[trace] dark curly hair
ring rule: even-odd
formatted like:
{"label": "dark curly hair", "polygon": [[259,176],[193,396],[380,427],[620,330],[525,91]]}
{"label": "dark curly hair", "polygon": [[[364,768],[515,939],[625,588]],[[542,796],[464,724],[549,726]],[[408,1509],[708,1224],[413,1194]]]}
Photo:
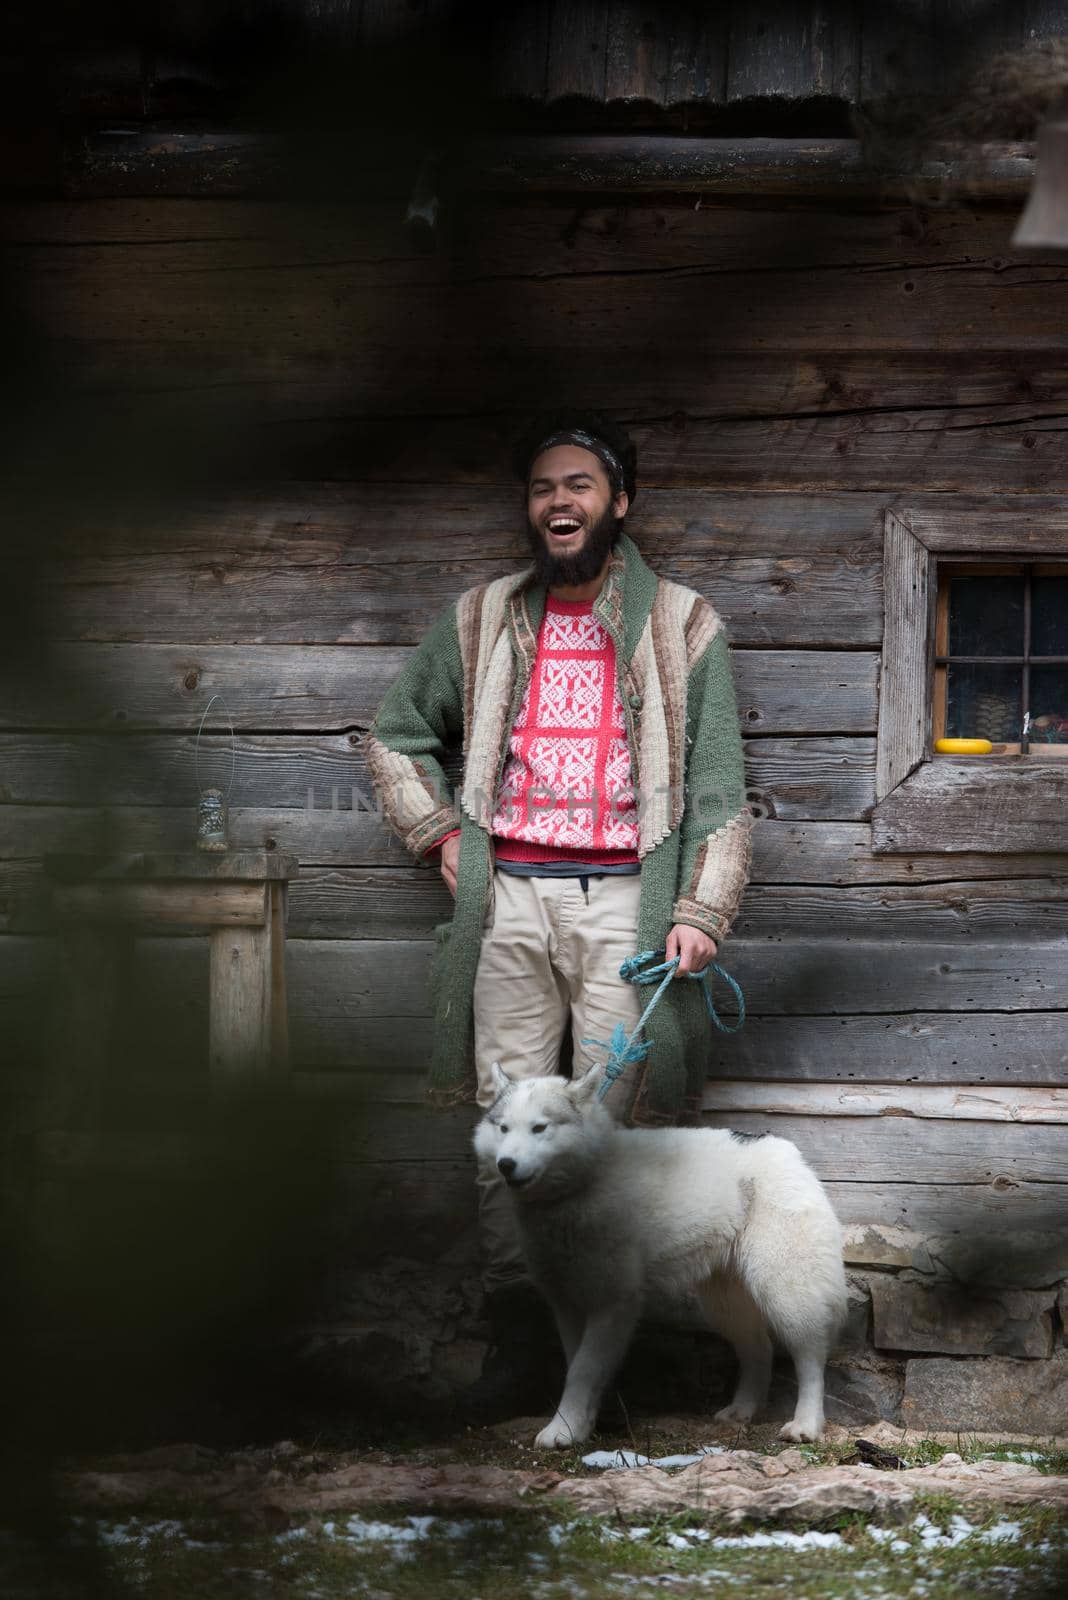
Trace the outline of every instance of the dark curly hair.
{"label": "dark curly hair", "polygon": [[617,471],[605,463],[614,495],[625,489],[631,504],[636,498],[637,453],[633,440],[622,426],[598,412],[574,407],[562,407],[542,414],[533,420],[517,441],[513,453],[513,470],[518,480],[524,483],[528,480],[530,466],[546,440],[557,434],[575,432],[588,434],[604,443],[619,461],[621,470]]}

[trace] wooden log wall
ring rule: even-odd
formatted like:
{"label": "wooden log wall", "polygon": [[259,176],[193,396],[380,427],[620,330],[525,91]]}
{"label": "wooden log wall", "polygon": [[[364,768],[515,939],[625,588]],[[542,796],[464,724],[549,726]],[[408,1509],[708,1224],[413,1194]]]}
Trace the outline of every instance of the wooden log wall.
{"label": "wooden log wall", "polygon": [[[211,694],[221,693],[236,725],[235,843],[294,851],[303,864],[289,901],[291,1031],[299,1093],[337,1108],[332,1153],[393,1226],[388,1248],[429,1258],[470,1222],[469,1117],[432,1117],[418,1103],[429,1034],[425,980],[431,930],[450,908],[435,872],[410,864],[370,811],[360,739],[384,688],[434,615],[466,586],[511,569],[522,559],[521,508],[507,471],[509,439],[531,410],[567,397],[614,410],[633,428],[642,470],[631,530],[659,571],[699,587],[724,614],[733,643],[750,784],[761,805],[752,887],[725,956],[747,992],[751,1020],[740,1037],[710,1042],[708,1116],[793,1136],[830,1185],[844,1219],[940,1237],[1056,1240],[1068,1220],[1062,1086],[1068,1054],[1068,857],[1036,854],[873,856],[869,849],[882,623],[882,518],[888,506],[1064,508],[1068,265],[1012,257],[1013,210],[651,201],[604,204],[470,201],[450,218],[437,256],[413,254],[397,206],[280,208],[259,202],[168,200],[23,204],[5,215],[12,301],[101,450],[179,425],[229,440],[259,466],[254,479],[156,500],[93,491],[76,517],[58,519],[26,600],[48,641],[30,670],[6,685],[0,722],[0,988],[12,1003],[48,981],[50,937],[39,857],[53,850],[181,848],[192,837],[195,727]],[[142,947],[137,991],[154,1016],[156,1044],[131,1088],[182,1097],[205,1022],[206,954],[202,940],[160,937]],[[33,1029],[8,1034],[11,1081],[26,1090],[35,1070]],[[149,1159],[119,1133],[91,1154],[118,1173]],[[60,1172],[83,1170],[87,1148],[54,1130],[47,1157]],[[208,756],[224,763],[226,740],[213,719]],[[28,448],[27,516],[41,495]]]}

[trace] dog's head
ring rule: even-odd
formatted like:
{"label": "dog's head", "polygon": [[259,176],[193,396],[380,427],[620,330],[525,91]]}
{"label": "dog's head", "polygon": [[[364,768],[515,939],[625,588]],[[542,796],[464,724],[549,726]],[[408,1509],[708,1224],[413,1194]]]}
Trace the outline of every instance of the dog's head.
{"label": "dog's head", "polygon": [[557,1076],[513,1080],[494,1062],[492,1070],[497,1098],[476,1127],[474,1142],[480,1169],[484,1175],[499,1174],[514,1193],[554,1194],[572,1186],[595,1163],[600,1142],[612,1131],[612,1120],[595,1097],[603,1075],[596,1069],[573,1081]]}

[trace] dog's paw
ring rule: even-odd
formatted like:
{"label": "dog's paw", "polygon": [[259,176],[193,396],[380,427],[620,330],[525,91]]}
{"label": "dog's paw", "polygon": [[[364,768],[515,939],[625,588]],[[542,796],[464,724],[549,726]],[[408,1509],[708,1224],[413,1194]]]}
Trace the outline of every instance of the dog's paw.
{"label": "dog's paw", "polygon": [[822,1432],[822,1423],[817,1425],[810,1425],[795,1418],[783,1425],[779,1432],[778,1437],[786,1441],[798,1443],[803,1442],[817,1442]]}
{"label": "dog's paw", "polygon": [[722,1424],[744,1426],[751,1422],[755,1414],[756,1407],[739,1406],[732,1403],[716,1412],[713,1420]]}
{"label": "dog's paw", "polygon": [[573,1428],[557,1415],[548,1425],[539,1432],[534,1441],[536,1447],[548,1449],[565,1449],[581,1443],[586,1436]]}

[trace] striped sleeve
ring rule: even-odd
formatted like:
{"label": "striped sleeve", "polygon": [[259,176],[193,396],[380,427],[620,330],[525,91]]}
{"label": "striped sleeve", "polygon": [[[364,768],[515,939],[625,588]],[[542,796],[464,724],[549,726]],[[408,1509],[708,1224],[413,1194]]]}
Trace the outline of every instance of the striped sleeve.
{"label": "striped sleeve", "polygon": [[389,827],[413,855],[422,859],[458,827],[458,818],[452,790],[441,762],[447,748],[461,738],[463,725],[463,677],[454,606],[449,608],[429,631],[386,694],[363,744],[379,806]]}

